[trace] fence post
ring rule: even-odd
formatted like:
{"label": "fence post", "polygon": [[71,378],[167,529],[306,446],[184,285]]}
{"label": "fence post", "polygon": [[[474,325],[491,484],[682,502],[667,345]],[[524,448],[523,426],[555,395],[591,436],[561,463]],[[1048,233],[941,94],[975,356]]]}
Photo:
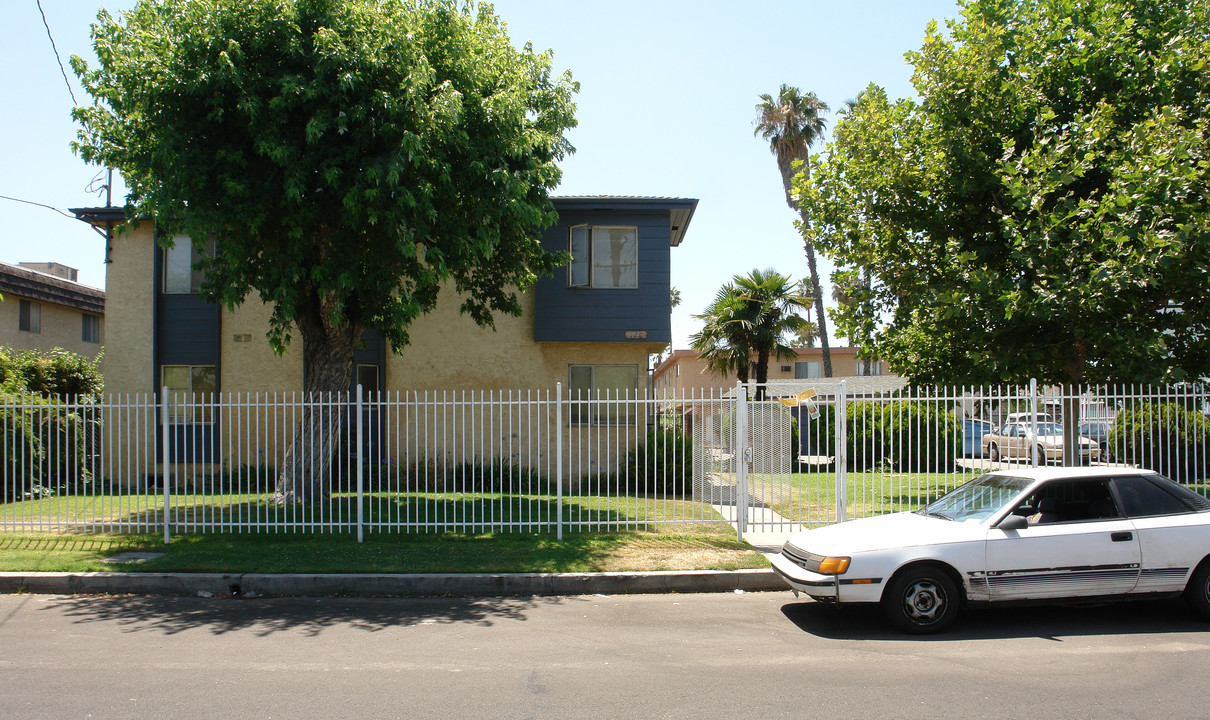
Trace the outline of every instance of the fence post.
{"label": "fence post", "polygon": [[562,450],[562,396],[561,391],[562,385],[559,381],[556,385],[556,440],[555,445],[556,467],[556,534],[557,540],[563,540],[563,526],[562,521],[563,507],[562,503],[563,497],[563,473]]}
{"label": "fence post", "polygon": [[847,390],[846,381],[842,381],[839,386],[836,397],[835,469],[836,497],[836,522],[841,523],[847,519]]}
{"label": "fence post", "polygon": [[737,485],[736,514],[737,540],[742,541],[747,519],[748,499],[748,460],[750,456],[748,437],[748,404],[747,389],[742,383],[737,382],[736,418],[732,451],[734,461],[736,465]]}
{"label": "fence post", "polygon": [[1031,378],[1029,390],[1030,394],[1030,426],[1033,440],[1030,451],[1032,459],[1032,467],[1037,469],[1039,461],[1037,437],[1038,439],[1037,416],[1037,382],[1036,378]]}
{"label": "fence post", "polygon": [[364,541],[363,532],[364,515],[363,498],[364,468],[363,445],[364,440],[363,415],[363,386],[358,382],[356,392],[356,455],[357,489],[357,538],[359,543]]}
{"label": "fence post", "polygon": [[161,419],[163,483],[162,488],[164,541],[165,545],[170,543],[170,502],[171,470],[169,446],[169,420],[168,387],[164,385],[161,389]]}

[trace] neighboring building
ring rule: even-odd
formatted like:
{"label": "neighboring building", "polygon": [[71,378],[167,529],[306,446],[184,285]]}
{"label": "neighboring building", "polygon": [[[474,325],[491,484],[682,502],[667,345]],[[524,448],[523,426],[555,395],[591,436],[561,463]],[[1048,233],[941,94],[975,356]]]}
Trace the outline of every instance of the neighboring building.
{"label": "neighboring building", "polygon": [[[657,397],[671,397],[684,398],[734,389],[738,378],[732,376],[724,377],[708,368],[698,352],[691,350],[674,350],[654,369],[652,383],[653,391]],[[822,350],[818,348],[800,348],[795,350],[797,357],[791,361],[773,357],[769,359],[768,382],[773,384],[781,380],[805,380],[822,378]],[[858,349],[850,347],[833,347],[831,351],[834,378],[851,377],[894,376],[884,362],[876,360],[868,361],[858,359]]]}
{"label": "neighboring building", "polygon": [[0,345],[23,350],[49,350],[60,348],[88,357],[97,357],[105,340],[105,292],[76,282],[77,270],[57,263],[23,263],[16,265],[0,263],[0,341]]}

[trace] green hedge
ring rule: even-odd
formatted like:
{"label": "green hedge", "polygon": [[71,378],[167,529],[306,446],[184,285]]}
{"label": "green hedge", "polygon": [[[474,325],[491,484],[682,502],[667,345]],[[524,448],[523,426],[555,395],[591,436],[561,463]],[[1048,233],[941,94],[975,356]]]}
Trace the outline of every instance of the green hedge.
{"label": "green hedge", "polygon": [[1210,445],[1210,428],[1204,413],[1175,402],[1155,402],[1129,408],[1119,412],[1112,427],[1110,444],[1117,448],[1119,461],[1153,470],[1181,482],[1201,481],[1208,477],[1207,466],[1210,462],[1206,453]]}
{"label": "green hedge", "polygon": [[[953,470],[962,442],[960,421],[954,413],[940,408],[934,404],[922,404],[899,400],[885,401],[854,401],[846,404],[846,441],[847,469],[858,471],[887,468],[903,472],[938,472]],[[832,405],[821,405],[816,419],[803,412],[803,426],[800,432],[811,440],[810,453],[820,455],[834,455],[836,443],[836,408]]]}
{"label": "green hedge", "polygon": [[624,470],[619,477],[620,488],[632,493],[684,496],[692,493],[693,458],[692,439],[679,428],[656,428],[649,429],[644,444],[627,453]]}

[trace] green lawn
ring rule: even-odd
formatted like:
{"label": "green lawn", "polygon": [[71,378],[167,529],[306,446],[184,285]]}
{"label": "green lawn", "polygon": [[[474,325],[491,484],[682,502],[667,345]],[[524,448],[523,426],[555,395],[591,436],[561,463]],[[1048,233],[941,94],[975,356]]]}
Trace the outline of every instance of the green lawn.
{"label": "green lawn", "polygon": [[[560,498],[549,495],[520,495],[493,493],[366,493],[362,499],[360,517],[363,527],[398,532],[398,525],[412,525],[416,531],[494,531],[555,532],[559,518]],[[174,531],[238,530],[238,526],[262,532],[273,528],[342,530],[355,528],[359,518],[356,494],[336,494],[326,503],[279,506],[270,503],[270,493],[256,494],[180,494],[171,496],[169,520]],[[162,495],[65,496],[20,501],[0,505],[0,525],[35,531],[59,529],[153,531],[161,524],[165,506]],[[613,529],[646,530],[671,524],[723,524],[723,519],[708,504],[677,498],[622,496],[573,495],[562,498],[562,522],[565,529]]]}
{"label": "green lawn", "polygon": [[[567,533],[561,541],[552,534],[490,533],[371,534],[360,544],[353,533],[192,534],[173,537],[167,546],[157,534],[126,534],[0,533],[0,570],[16,572],[58,571],[321,573],[572,572],[680,570],[703,569],[730,570],[769,567],[766,559],[745,543],[738,542],[728,526],[695,526],[671,532],[611,532]],[[106,564],[101,560],[125,552],[164,552],[165,556],[139,563]]]}
{"label": "green lawn", "polygon": [[[708,504],[673,498],[574,496],[562,498],[563,540],[556,537],[557,497],[467,493],[367,493],[361,506],[364,542],[356,538],[357,496],[337,494],[327,503],[281,507],[271,504],[269,495],[174,495],[170,503],[171,542],[165,546],[159,524],[164,514],[162,495],[63,496],[0,504],[0,553],[0,571],[380,572],[563,572],[767,568],[767,561],[747,544],[736,542],[733,528]],[[127,551],[168,552],[164,557],[137,564],[109,565],[100,560]],[[400,521],[414,526],[403,530]]]}

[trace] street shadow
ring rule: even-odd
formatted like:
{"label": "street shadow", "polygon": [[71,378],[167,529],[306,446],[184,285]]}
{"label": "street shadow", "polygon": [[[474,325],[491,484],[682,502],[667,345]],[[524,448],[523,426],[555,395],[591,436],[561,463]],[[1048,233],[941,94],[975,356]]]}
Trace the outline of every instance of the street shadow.
{"label": "street shadow", "polygon": [[905,641],[948,642],[993,639],[1039,638],[1060,642],[1083,636],[1200,633],[1210,632],[1210,624],[1199,618],[1181,600],[1149,600],[1087,605],[1050,605],[1003,607],[980,607],[964,609],[950,629],[936,635],[914,635],[902,633],[890,626],[878,605],[838,606],[806,600],[782,606],[782,614],[801,631],[821,638],[869,641]]}
{"label": "street shadow", "polygon": [[315,636],[338,626],[373,632],[394,628],[422,625],[471,625],[485,627],[508,621],[526,621],[533,608],[575,600],[553,597],[422,598],[274,598],[143,596],[76,596],[50,600],[45,610],[61,612],[79,624],[104,623],[117,625],[125,633],[146,632],[171,636],[190,630],[202,630],[218,636],[233,632],[250,632],[261,637],[283,632]]}

